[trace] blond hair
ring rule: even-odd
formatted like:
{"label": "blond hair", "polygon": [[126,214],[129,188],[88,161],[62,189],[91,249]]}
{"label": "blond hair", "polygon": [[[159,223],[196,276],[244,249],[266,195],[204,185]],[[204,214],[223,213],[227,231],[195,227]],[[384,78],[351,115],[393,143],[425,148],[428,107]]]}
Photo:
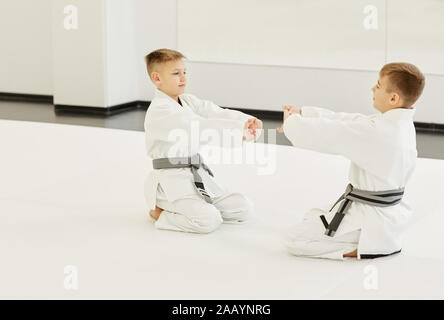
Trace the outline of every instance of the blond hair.
{"label": "blond hair", "polygon": [[391,63],[384,65],[380,72],[380,77],[388,76],[389,84],[387,90],[389,92],[399,91],[399,92],[402,97],[404,107],[409,107],[413,105],[422,94],[425,84],[425,77],[415,65],[408,63]]}
{"label": "blond hair", "polygon": [[148,74],[151,78],[151,74],[154,70],[157,65],[165,63],[171,61],[176,61],[185,57],[183,54],[177,51],[169,49],[159,49],[152,52],[145,56],[145,60]]}

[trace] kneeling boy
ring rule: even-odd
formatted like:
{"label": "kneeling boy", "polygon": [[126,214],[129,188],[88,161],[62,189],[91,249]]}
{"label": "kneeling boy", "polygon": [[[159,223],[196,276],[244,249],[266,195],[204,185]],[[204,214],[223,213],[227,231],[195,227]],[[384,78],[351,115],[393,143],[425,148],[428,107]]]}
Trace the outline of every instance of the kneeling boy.
{"label": "kneeling boy", "polygon": [[409,63],[389,63],[381,69],[378,82],[373,88],[373,105],[380,113],[370,116],[358,114],[336,113],[319,107],[305,107],[299,108],[284,106],[284,118],[283,131],[294,146],[326,153],[342,155],[351,161],[349,173],[349,184],[340,199],[336,210],[327,212],[317,209],[311,211],[306,214],[303,221],[290,232],[287,243],[290,253],[300,256],[339,259],[344,257],[373,258],[389,255],[400,252],[402,247],[401,235],[411,215],[411,210],[402,199],[406,185],[414,169],[417,156],[415,130],[413,121],[414,111],[413,106],[422,93],[425,83],[425,78],[418,68]]}

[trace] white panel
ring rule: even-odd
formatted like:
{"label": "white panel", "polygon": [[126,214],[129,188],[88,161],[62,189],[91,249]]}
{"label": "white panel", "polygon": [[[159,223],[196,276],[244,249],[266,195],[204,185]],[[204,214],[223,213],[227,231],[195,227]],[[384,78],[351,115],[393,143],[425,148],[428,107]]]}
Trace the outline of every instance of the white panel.
{"label": "white panel", "polygon": [[[282,104],[312,104],[326,106],[336,111],[359,112],[367,114],[377,112],[372,106],[372,95],[370,90],[379,76],[377,72],[385,60],[373,71],[349,71],[271,66],[256,66],[237,64],[193,62],[187,62],[189,83],[187,91],[205,99],[211,100],[223,106],[268,110],[281,110]],[[164,47],[173,48],[176,40],[176,34],[172,31],[176,24],[176,16],[172,13],[176,0],[149,1],[139,0],[141,4],[137,14],[138,45],[140,54],[144,54],[154,49]],[[417,111],[415,117],[416,121],[427,122],[444,123],[444,103],[441,97],[444,86],[444,76],[436,76],[426,75],[427,82],[424,94],[416,104]],[[154,87],[147,78],[143,61],[139,66],[140,92],[141,99],[151,100]],[[145,11],[149,9],[158,14],[146,19]],[[203,18],[200,11],[193,14],[199,19]],[[153,28],[157,32],[150,32]],[[380,22],[384,19],[380,16]]]}
{"label": "white panel", "polygon": [[[70,105],[83,106],[103,107],[107,106],[105,87],[105,64],[105,35],[104,0],[55,0],[53,4],[53,37],[54,103]],[[78,10],[78,29],[66,30],[64,26],[65,18],[70,15],[63,12],[66,5],[75,5]]]}
{"label": "white panel", "polygon": [[408,61],[420,67],[423,72],[444,75],[444,0],[390,0],[388,3],[388,61]]}
{"label": "white panel", "polygon": [[[378,78],[378,71],[358,71],[288,68],[265,66],[230,65],[194,62],[187,62],[189,84],[187,91],[205,99],[211,100],[222,106],[262,110],[281,111],[284,104],[299,106],[304,105],[315,105],[327,107],[335,111],[356,112],[367,114],[378,113],[373,107],[371,88],[376,82]],[[444,102],[441,97],[444,86],[444,76],[434,75],[426,75],[426,86],[422,96],[415,105],[416,111],[414,121],[444,124]]]}
{"label": "white panel", "polygon": [[52,56],[51,33],[51,0],[0,0],[0,39],[1,43],[0,48],[0,92],[6,92],[32,94],[52,95],[52,64],[51,60]]}
{"label": "white panel", "polygon": [[422,95],[419,99],[415,105],[416,110],[415,115],[415,121],[421,122],[436,123],[444,124],[444,101],[442,98],[442,94],[444,86],[444,76],[440,75],[426,75],[426,83],[424,91]]}
{"label": "white panel", "polygon": [[108,106],[113,106],[138,100],[137,84],[138,85],[137,79],[136,62],[138,58],[136,54],[136,33],[134,19],[135,21],[135,0],[106,0],[105,4],[106,22],[106,56],[107,66],[106,64]]}
{"label": "white panel", "polygon": [[[190,60],[198,61],[267,65],[297,66],[327,68],[378,70],[385,61],[385,0],[342,0],[338,1],[324,0],[241,0],[178,0],[178,47]],[[363,21],[368,21],[369,13],[363,12],[368,5],[374,6],[376,15],[377,29],[367,29]]]}
{"label": "white panel", "polygon": [[[154,86],[148,76],[144,58],[150,52],[160,48],[167,48],[176,49],[176,0],[136,0],[135,5],[136,6],[135,13],[136,46],[137,55],[136,64],[137,63],[139,100],[151,100],[154,93]],[[154,12],[157,14],[150,14],[148,20],[147,13]]]}
{"label": "white panel", "polygon": [[205,99],[211,100],[222,106],[251,109],[282,111],[282,105],[287,104],[296,106],[307,105],[314,105],[326,107],[336,111],[357,112],[368,114],[377,112],[373,107],[371,88],[377,81],[378,75],[377,71],[358,71],[287,68],[268,66],[257,66],[235,65],[187,62],[188,74],[188,86],[187,91]]}

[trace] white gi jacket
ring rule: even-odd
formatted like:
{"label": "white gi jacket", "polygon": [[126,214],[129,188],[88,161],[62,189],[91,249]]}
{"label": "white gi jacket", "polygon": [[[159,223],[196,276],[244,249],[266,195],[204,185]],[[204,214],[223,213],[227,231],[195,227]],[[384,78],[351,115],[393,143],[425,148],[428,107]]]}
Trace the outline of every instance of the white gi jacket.
{"label": "white gi jacket", "polygon": [[[181,132],[186,133],[189,138],[196,133],[195,128],[199,128],[198,135],[207,129],[215,130],[221,138],[224,130],[234,130],[235,145],[242,145],[243,129],[246,121],[252,117],[241,112],[222,108],[211,102],[202,100],[190,94],[183,94],[179,96],[182,106],[162,91],[156,89],[154,97],[147,111],[144,125],[145,129],[147,154],[152,159],[172,157],[188,157],[199,152],[198,147],[188,140],[181,145],[175,134]],[[194,179],[190,168],[179,168],[175,169],[168,169],[152,170],[145,181],[145,195],[147,203],[150,209],[155,209],[157,189],[160,184],[169,202],[188,196],[192,194],[198,194],[193,183]],[[210,187],[209,194],[216,195],[221,191],[226,191],[214,179],[210,178],[218,187],[211,189],[211,185],[206,185],[205,188]],[[208,141],[200,141],[200,146],[209,143],[219,145],[218,141],[212,141],[208,138]],[[174,155],[170,155],[173,150]]]}
{"label": "white gi jacket", "polygon": [[[414,109],[394,109],[381,114],[367,116],[359,114],[337,113],[319,107],[302,107],[302,116],[295,114],[290,116],[285,122],[283,128],[285,134],[294,146],[321,152],[341,155],[351,160],[349,175],[349,182],[358,189],[374,191],[383,191],[405,187],[415,167],[417,155],[415,131],[413,121]],[[401,234],[411,216],[411,211],[404,201],[392,207],[379,207],[353,202],[338,229],[335,235],[340,235],[356,230],[361,229],[358,251],[358,255],[371,254],[389,254],[402,249]],[[329,224],[338,208],[337,206],[332,212],[325,214],[326,218]],[[344,190],[338,190],[338,196],[346,190],[344,184]],[[331,199],[332,204],[338,199]]]}

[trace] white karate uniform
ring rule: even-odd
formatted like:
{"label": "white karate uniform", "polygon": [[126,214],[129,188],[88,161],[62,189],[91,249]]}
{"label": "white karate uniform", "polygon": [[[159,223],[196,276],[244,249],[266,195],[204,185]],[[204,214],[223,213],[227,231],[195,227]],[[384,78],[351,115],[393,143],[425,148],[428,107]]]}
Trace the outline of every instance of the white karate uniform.
{"label": "white karate uniform", "polygon": [[[283,128],[285,134],[294,146],[326,153],[342,155],[350,160],[349,181],[357,189],[373,191],[391,190],[405,187],[415,167],[417,155],[415,131],[413,121],[414,109],[394,109],[381,114],[367,116],[359,114],[337,113],[319,107],[302,107],[302,116],[298,114],[291,115],[285,122]],[[342,259],[343,254],[358,249],[358,259],[363,255],[376,255],[393,253],[402,249],[402,233],[412,214],[411,210],[403,199],[399,204],[389,207],[378,207],[364,204],[353,201],[334,237],[324,236],[325,228],[319,216],[324,214],[328,223],[330,223],[339,206],[330,212],[313,210],[306,214],[303,221],[291,231],[287,239],[288,248],[291,253],[296,255],[336,259]],[[337,190],[338,196],[345,191],[346,185],[343,190]],[[332,204],[338,199],[331,199]]]}
{"label": "white karate uniform", "polygon": [[[149,208],[154,209],[156,204],[164,210],[155,224],[156,228],[179,231],[202,233],[207,233],[216,229],[222,222],[235,223],[241,223],[245,221],[252,208],[251,202],[241,194],[229,192],[226,187],[217,182],[217,177],[211,177],[200,167],[206,190],[214,200],[212,204],[207,203],[195,188],[193,175],[190,168],[174,168],[172,169],[160,169],[151,171],[145,182],[145,197]],[[245,122],[252,117],[241,112],[222,108],[209,101],[201,100],[191,94],[183,94],[179,96],[181,105],[160,90],[156,90],[155,95],[147,111],[145,121],[146,143],[148,156],[152,159],[178,157],[188,157],[199,152],[199,146],[211,143],[217,145],[221,145],[222,141],[201,141],[199,145],[189,140],[198,138],[207,129],[211,129],[222,137],[224,131],[231,130],[237,146],[241,146]],[[187,139],[180,141],[174,133],[186,133]],[[197,138],[194,130],[198,127]]]}

